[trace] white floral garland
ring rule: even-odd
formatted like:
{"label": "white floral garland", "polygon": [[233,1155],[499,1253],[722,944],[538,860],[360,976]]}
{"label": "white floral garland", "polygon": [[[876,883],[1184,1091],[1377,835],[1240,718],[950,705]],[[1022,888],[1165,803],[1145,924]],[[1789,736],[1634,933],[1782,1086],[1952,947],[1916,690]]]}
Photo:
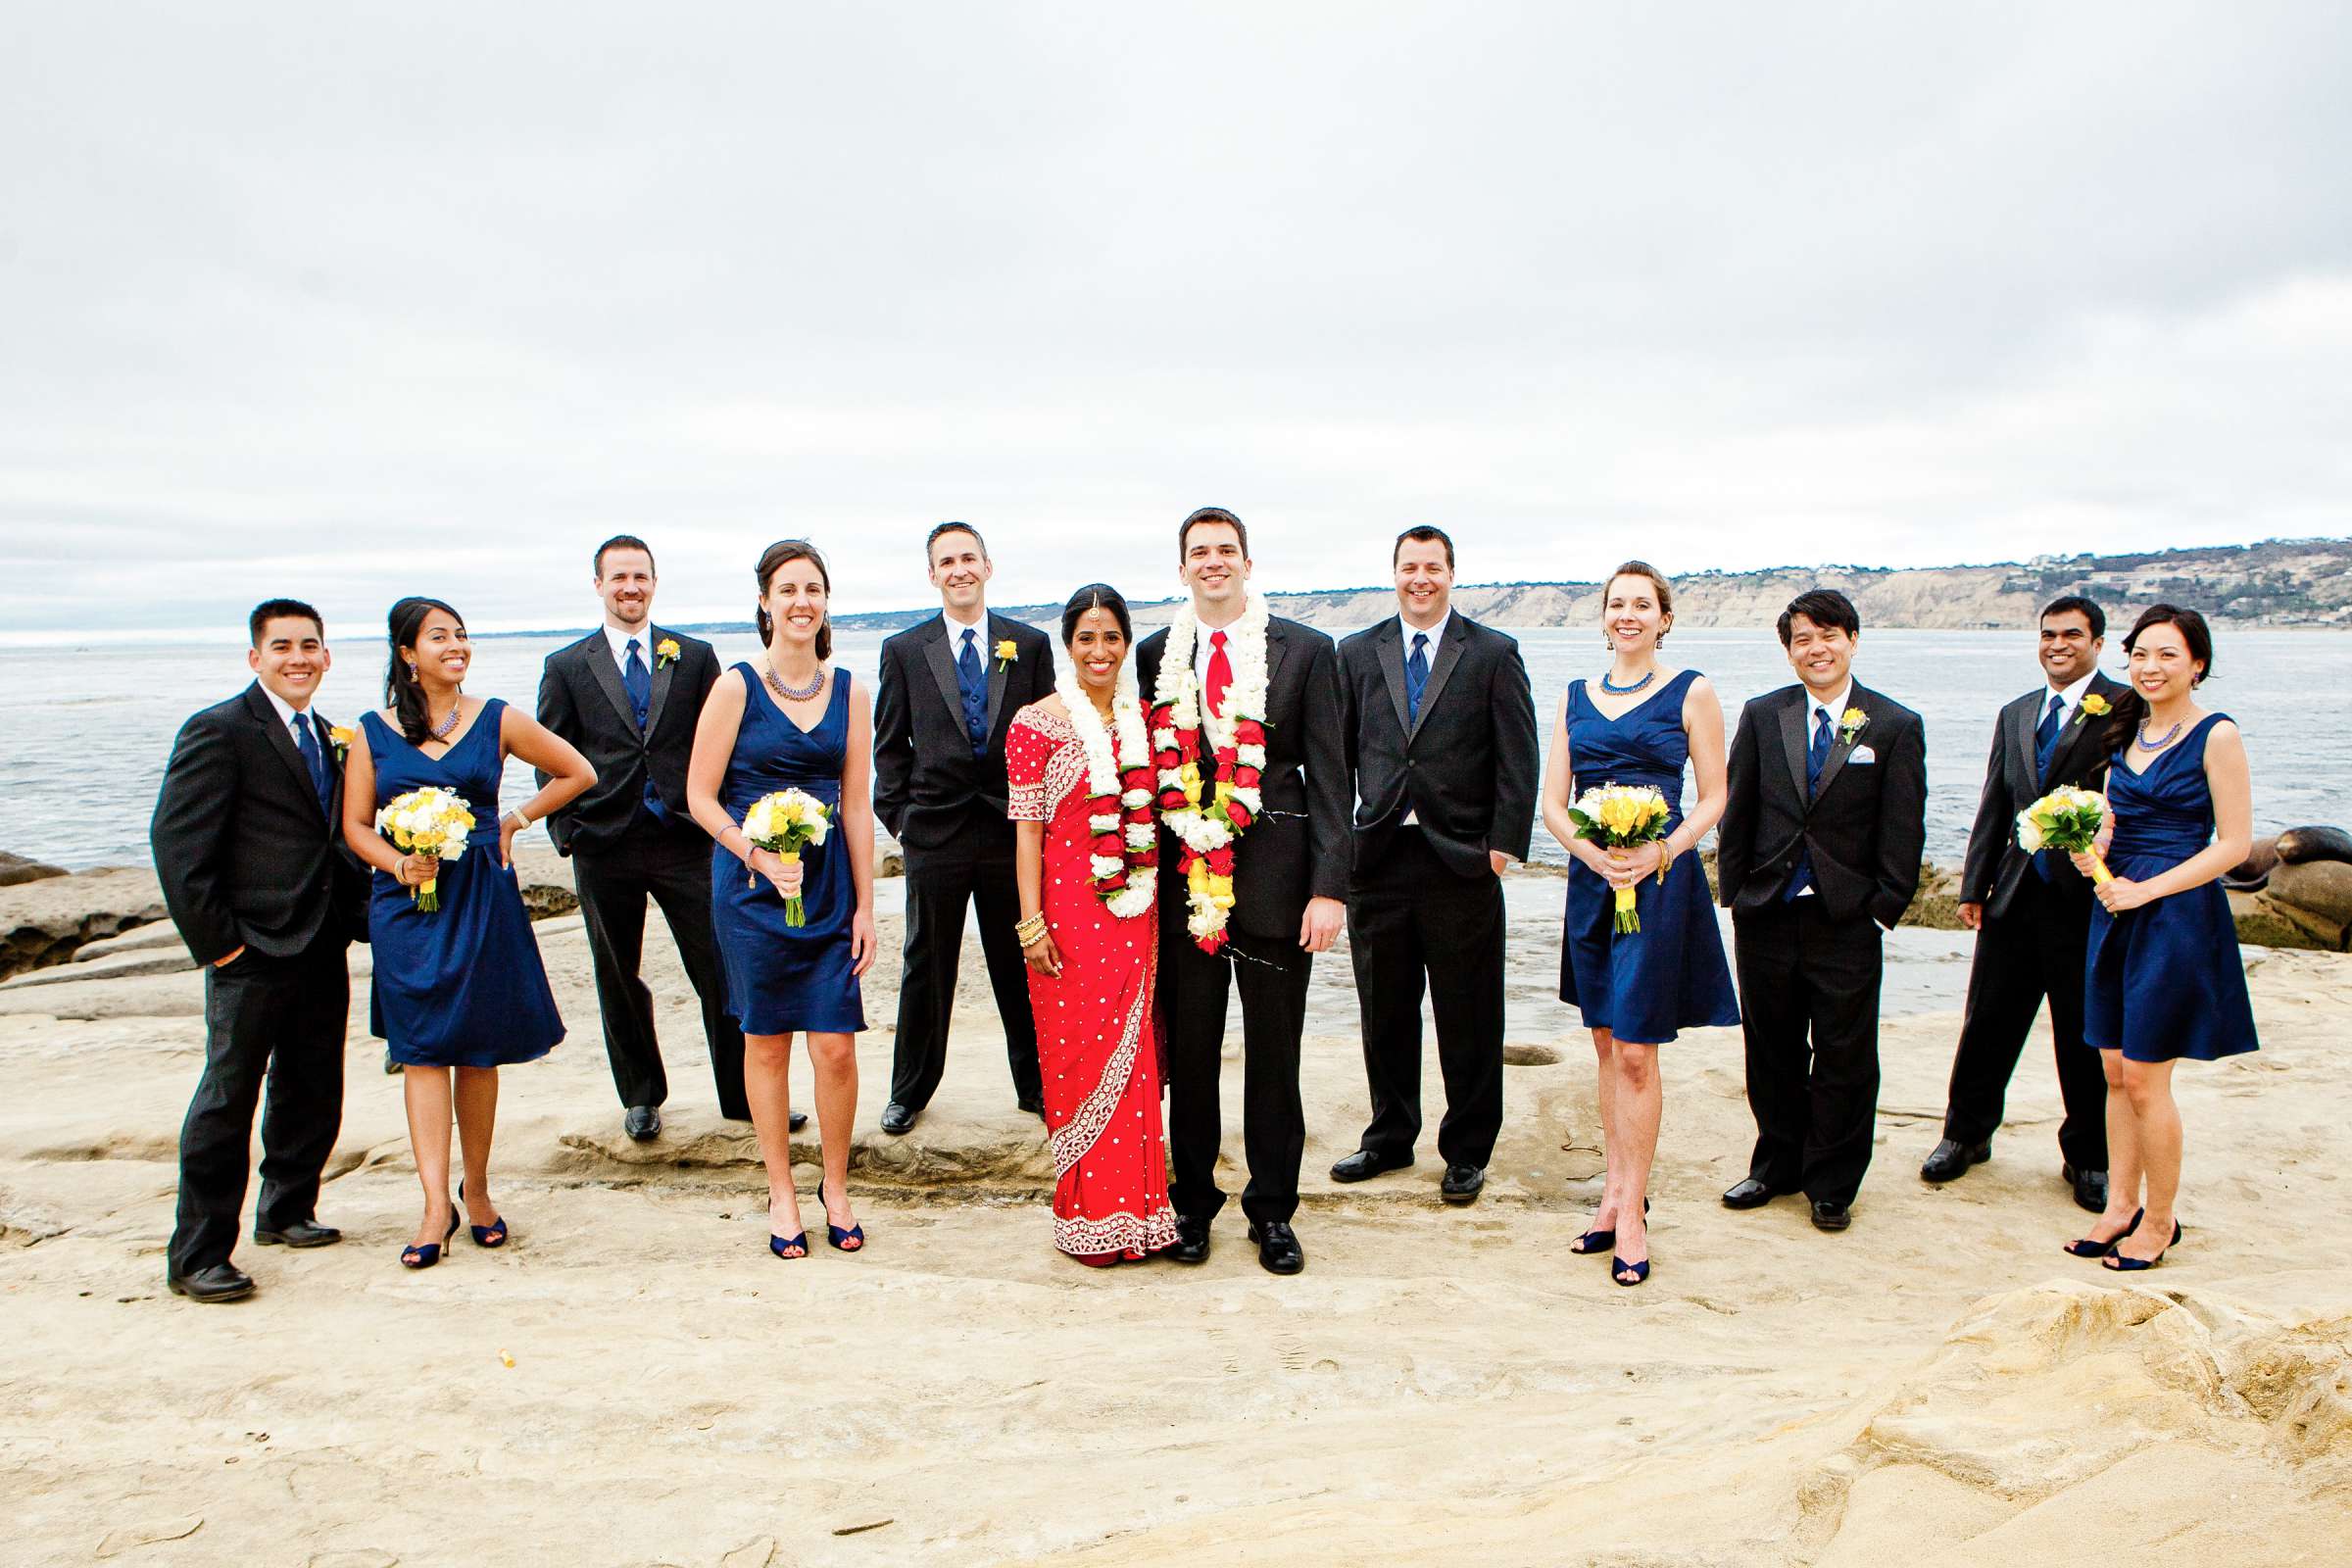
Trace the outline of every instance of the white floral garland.
{"label": "white floral garland", "polygon": [[[1232,749],[1236,765],[1263,772],[1266,757],[1263,743],[1236,744],[1236,731],[1245,720],[1254,722],[1262,736],[1269,679],[1266,641],[1268,614],[1263,599],[1250,596],[1242,613],[1227,630],[1226,653],[1234,670],[1221,716],[1204,712],[1195,662],[1199,623],[1191,601],[1182,604],[1171,621],[1155,686],[1154,703],[1168,710],[1169,723],[1154,730],[1152,739],[1157,754],[1177,750],[1179,732],[1199,732],[1200,772],[1182,808],[1162,807],[1161,819],[1195,858],[1231,847],[1241,834],[1223,812],[1202,810],[1203,794],[1214,810],[1217,754]],[[1199,943],[1220,944],[1233,898],[1230,873],[1203,880],[1188,877],[1189,931]],[[1254,822],[1262,813],[1261,790],[1235,782],[1227,796]],[[1180,765],[1158,769],[1161,790],[1183,790]]]}
{"label": "white floral garland", "polygon": [[[1121,667],[1113,699],[1112,719],[1117,731],[1117,750],[1091,698],[1068,679],[1057,680],[1056,688],[1086,760],[1090,836],[1121,832],[1121,814],[1096,812],[1090,808],[1103,798],[1114,799],[1122,809],[1131,810],[1148,805],[1152,798],[1149,790],[1121,790],[1121,769],[1149,768],[1152,756],[1137,684],[1131,663]],[[1114,918],[1129,919],[1150,909],[1155,900],[1156,870],[1132,875],[1128,886],[1102,902]],[[1152,848],[1154,831],[1148,821],[1128,824],[1122,836],[1130,856]],[[1130,860],[1090,854],[1090,873],[1098,879],[1116,875]]]}

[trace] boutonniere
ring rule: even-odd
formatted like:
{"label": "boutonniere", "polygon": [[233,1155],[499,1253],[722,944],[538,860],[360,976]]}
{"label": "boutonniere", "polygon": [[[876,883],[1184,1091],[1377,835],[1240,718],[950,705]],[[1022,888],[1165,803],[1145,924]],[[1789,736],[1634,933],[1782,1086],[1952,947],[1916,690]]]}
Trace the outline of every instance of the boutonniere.
{"label": "boutonniere", "polygon": [[673,638],[663,637],[656,646],[657,661],[656,669],[662,668],[675,662],[680,656],[680,649],[678,644]]}
{"label": "boutonniere", "polygon": [[2086,693],[2078,709],[2074,723],[2078,727],[2089,718],[2106,716],[2111,710],[2112,704],[2096,693]]}
{"label": "boutonniere", "polygon": [[1840,716],[1839,724],[1841,740],[1850,747],[1858,734],[1869,722],[1869,715],[1858,707],[1848,707]]}
{"label": "boutonniere", "polygon": [[1005,638],[997,642],[994,649],[994,655],[998,662],[999,673],[1008,669],[1017,659],[1018,653],[1016,642],[1010,638]]}
{"label": "boutonniere", "polygon": [[349,749],[356,736],[354,728],[347,725],[328,725],[329,741],[337,762],[341,763],[346,760]]}

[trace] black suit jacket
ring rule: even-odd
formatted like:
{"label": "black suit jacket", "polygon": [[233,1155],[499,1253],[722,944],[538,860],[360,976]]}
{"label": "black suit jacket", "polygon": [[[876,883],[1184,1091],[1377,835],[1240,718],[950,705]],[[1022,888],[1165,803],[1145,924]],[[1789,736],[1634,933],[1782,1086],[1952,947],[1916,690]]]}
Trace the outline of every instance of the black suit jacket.
{"label": "black suit jacket", "polygon": [[[2101,740],[2107,721],[2078,710],[2059,739],[2047,782],[2036,775],[2034,735],[2051,694],[2046,684],[2003,707],[1996,722],[1984,783],[1964,864],[1960,900],[1984,906],[1989,917],[2005,914],[2034,859],[2016,842],[2016,815],[2047,791],[2065,784],[2099,792],[2104,786],[2110,756]],[[2064,855],[2055,855],[2052,888],[2087,900],[2090,886]],[[2085,694],[2100,696],[2112,705],[2126,695],[2127,686],[2096,673]]]}
{"label": "black suit jacket", "polygon": [[342,774],[328,754],[335,782],[328,808],[321,809],[307,764],[257,682],[236,697],[193,714],[178,732],[151,822],[151,847],[169,911],[196,962],[207,966],[242,947],[274,958],[298,956],[320,939],[365,940],[368,876],[342,843]]}
{"label": "black suit jacket", "polygon": [[[1727,807],[1719,828],[1719,900],[1736,910],[1755,910],[1781,902],[1801,849],[1809,852],[1816,893],[1832,919],[1867,914],[1886,929],[1894,927],[1915,894],[1921,868],[1927,792],[1923,721],[1918,713],[1856,682],[1847,703],[1869,716],[1849,745],[1840,730],[1809,800],[1806,777],[1808,703],[1804,686],[1794,684],[1747,703],[1729,759]],[[1856,764],[1851,754],[1867,746],[1876,760]]]}
{"label": "black suit jacket", "polygon": [[[1259,779],[1263,813],[1242,836],[1235,848],[1235,927],[1251,936],[1295,939],[1309,897],[1347,898],[1351,865],[1345,714],[1335,645],[1325,633],[1294,620],[1269,616],[1267,634],[1266,764]],[[1163,935],[1184,938],[1187,906],[1174,839],[1162,828],[1160,901]],[[1164,627],[1137,645],[1137,674],[1145,704],[1154,703],[1158,673],[1169,636]]]}
{"label": "black suit jacket", "polygon": [[1396,616],[1341,641],[1338,652],[1344,698],[1344,731],[1356,797],[1352,865],[1359,870],[1379,862],[1409,808],[1441,862],[1462,877],[1492,877],[1488,851],[1502,851],[1523,861],[1529,853],[1538,790],[1538,733],[1530,684],[1516,641],[1455,612],[1446,622],[1415,723],[1407,725],[1404,636]]}
{"label": "black suit jacket", "polygon": [[[981,818],[991,819],[1008,835],[1005,743],[1013,713],[1055,689],[1052,642],[1041,629],[991,612],[980,643],[988,673],[987,747],[976,757],[965,727],[949,622],[943,613],[887,639],[882,646],[874,718],[874,804],[879,819],[907,850],[940,849]],[[1009,637],[1019,650],[1008,667],[995,655],[995,644]]]}
{"label": "black suit jacket", "polygon": [[[637,815],[649,776],[677,832],[698,831],[686,806],[686,777],[699,712],[720,670],[713,649],[707,642],[650,625],[644,634],[652,680],[647,726],[641,733],[603,628],[547,657],[538,693],[538,721],[579,750],[596,769],[596,784],[548,819],[548,830],[560,854],[594,853],[618,841]],[[678,659],[661,662],[656,650],[664,636],[679,644]],[[543,788],[551,775],[536,773]]]}

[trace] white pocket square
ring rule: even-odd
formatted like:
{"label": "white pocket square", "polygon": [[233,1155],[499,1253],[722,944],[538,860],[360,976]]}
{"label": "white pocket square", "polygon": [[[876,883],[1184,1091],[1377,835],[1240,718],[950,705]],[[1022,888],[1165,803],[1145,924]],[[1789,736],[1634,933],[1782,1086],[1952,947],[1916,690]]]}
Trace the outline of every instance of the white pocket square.
{"label": "white pocket square", "polygon": [[1867,744],[1856,747],[1849,755],[1847,760],[1849,764],[1870,764],[1876,761],[1876,754]]}

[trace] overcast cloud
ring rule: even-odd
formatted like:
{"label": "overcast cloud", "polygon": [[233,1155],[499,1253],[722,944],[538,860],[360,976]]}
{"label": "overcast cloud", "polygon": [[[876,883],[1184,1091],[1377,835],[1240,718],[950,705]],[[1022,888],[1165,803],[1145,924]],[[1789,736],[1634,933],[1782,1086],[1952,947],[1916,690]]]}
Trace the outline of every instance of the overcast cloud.
{"label": "overcast cloud", "polygon": [[805,533],[830,550],[842,611],[922,603],[920,534],[944,516],[978,522],[996,549],[999,602],[1054,598],[1098,575],[1141,595],[1173,589],[1173,524],[1207,501],[1247,517],[1265,587],[1379,582],[1397,527],[1435,520],[1456,533],[1465,580],[1591,576],[1637,550],[1672,570],[1833,561],[1904,565],[2352,531],[2351,10],[2339,5],[1420,6],[16,6],[0,40],[0,552],[20,590],[8,631],[232,625],[259,595],[292,591],[371,627],[397,592],[436,592],[483,627],[582,623],[588,549],[622,528],[656,543],[669,620],[748,613],[750,562],[771,537]]}

